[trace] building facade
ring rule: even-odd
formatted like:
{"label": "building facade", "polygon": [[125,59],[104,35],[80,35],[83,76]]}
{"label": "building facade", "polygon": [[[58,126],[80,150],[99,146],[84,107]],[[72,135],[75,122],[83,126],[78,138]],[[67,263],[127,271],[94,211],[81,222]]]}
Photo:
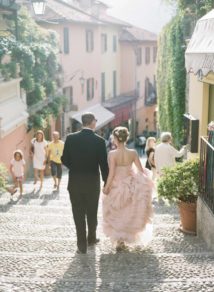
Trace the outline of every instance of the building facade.
{"label": "building facade", "polygon": [[212,121],[214,122],[214,43],[213,39],[214,31],[214,9],[198,20],[193,34],[186,51],[186,68],[189,75],[189,86],[188,107],[188,111],[191,116],[199,120],[199,135],[198,139],[200,158],[200,194],[197,205],[197,227],[199,236],[203,237],[210,247],[213,249],[214,243],[214,177],[213,173],[214,167],[214,126],[212,130],[208,130],[208,124]]}
{"label": "building facade", "polygon": [[[154,60],[153,53],[156,57],[156,35],[137,28],[138,34],[141,30],[141,35],[136,42],[123,39],[124,31],[130,27],[131,25],[107,15],[107,6],[100,1],[75,1],[65,2],[58,0],[48,0],[46,7],[45,14],[37,20],[39,24],[46,28],[55,30],[59,36],[60,48],[59,60],[62,67],[62,74],[63,78],[62,82],[63,92],[68,101],[61,121],[62,127],[62,135],[78,130],[81,126],[79,113],[85,111],[91,111],[98,108],[104,113],[101,116],[101,122],[97,130],[106,128],[111,129],[116,126],[122,124],[129,127],[134,138],[136,134],[141,134],[144,130],[155,131],[156,124],[155,119],[156,100],[155,81],[155,66],[156,58]],[[141,50],[142,55],[137,57],[135,49],[136,44]],[[141,58],[141,64],[138,64],[138,58]],[[146,33],[145,38],[141,36]],[[109,111],[108,116],[106,110]]]}

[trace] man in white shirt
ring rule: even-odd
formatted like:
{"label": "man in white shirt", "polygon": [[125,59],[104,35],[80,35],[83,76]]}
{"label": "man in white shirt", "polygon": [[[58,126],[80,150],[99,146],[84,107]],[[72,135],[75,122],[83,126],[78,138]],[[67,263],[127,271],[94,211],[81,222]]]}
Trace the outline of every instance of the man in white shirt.
{"label": "man in white shirt", "polygon": [[158,175],[161,176],[163,167],[170,167],[174,166],[176,162],[175,159],[176,158],[182,157],[185,154],[186,146],[183,146],[180,151],[176,150],[171,144],[172,140],[172,136],[170,132],[163,132],[161,135],[161,142],[160,144],[156,146],[154,158],[155,162],[156,170]]}

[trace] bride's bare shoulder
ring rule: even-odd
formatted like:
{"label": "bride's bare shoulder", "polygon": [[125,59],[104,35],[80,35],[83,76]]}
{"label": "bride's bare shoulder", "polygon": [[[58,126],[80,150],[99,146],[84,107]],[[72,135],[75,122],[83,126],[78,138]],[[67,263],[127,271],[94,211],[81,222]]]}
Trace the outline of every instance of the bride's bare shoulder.
{"label": "bride's bare shoulder", "polygon": [[113,150],[109,151],[109,155],[108,153],[109,156],[114,156],[116,154],[117,150],[116,148],[115,150]]}
{"label": "bride's bare shoulder", "polygon": [[137,154],[135,153],[137,153],[135,149],[128,149],[127,147],[127,150],[130,154],[135,155]]}

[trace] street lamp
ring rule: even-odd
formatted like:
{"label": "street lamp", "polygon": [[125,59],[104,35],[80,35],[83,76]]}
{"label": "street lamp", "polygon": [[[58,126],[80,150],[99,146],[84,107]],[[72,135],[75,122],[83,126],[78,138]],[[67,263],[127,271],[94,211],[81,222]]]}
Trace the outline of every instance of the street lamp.
{"label": "street lamp", "polygon": [[85,79],[82,74],[81,77],[79,79],[81,86],[82,92],[83,94],[84,89]]}
{"label": "street lamp", "polygon": [[33,9],[34,10],[34,14],[37,15],[44,15],[45,11],[45,9],[46,5],[45,0],[31,0]]}
{"label": "street lamp", "polygon": [[73,80],[74,76],[75,78],[77,74],[80,73],[81,73],[81,75],[79,79],[81,87],[82,93],[84,92],[85,79],[83,74],[83,70],[81,69],[77,69],[79,70],[74,71],[73,75],[71,76],[70,81]]}

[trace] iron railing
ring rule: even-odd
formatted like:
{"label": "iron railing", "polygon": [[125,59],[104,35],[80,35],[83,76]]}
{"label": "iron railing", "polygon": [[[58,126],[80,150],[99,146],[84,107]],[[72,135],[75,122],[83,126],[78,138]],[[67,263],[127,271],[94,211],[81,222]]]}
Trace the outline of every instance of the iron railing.
{"label": "iron railing", "polygon": [[201,137],[200,158],[200,195],[202,199],[206,204],[212,212],[214,215],[214,146],[209,142],[211,142],[209,138],[209,140],[205,137]]}

